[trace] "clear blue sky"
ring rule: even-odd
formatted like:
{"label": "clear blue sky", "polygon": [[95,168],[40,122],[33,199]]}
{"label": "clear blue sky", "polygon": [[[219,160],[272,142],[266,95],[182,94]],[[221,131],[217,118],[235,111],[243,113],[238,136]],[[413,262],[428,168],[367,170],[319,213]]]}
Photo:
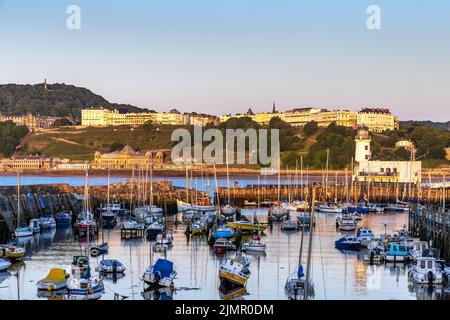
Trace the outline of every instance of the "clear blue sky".
{"label": "clear blue sky", "polygon": [[[61,82],[87,87],[112,102],[129,103],[162,111],[174,107],[184,111],[198,111],[217,114],[243,112],[250,106],[255,111],[269,111],[274,100],[282,111],[290,107],[312,106],[356,109],[365,106],[387,106],[402,119],[450,120],[450,0],[392,0],[327,0],[160,0],[138,1],[74,0],[68,1],[0,0],[0,83],[41,83],[45,77],[50,83]],[[66,7],[71,4],[80,5],[82,12],[82,30],[70,32],[66,27]],[[366,27],[366,9],[371,3],[381,6],[382,31],[369,31]]]}

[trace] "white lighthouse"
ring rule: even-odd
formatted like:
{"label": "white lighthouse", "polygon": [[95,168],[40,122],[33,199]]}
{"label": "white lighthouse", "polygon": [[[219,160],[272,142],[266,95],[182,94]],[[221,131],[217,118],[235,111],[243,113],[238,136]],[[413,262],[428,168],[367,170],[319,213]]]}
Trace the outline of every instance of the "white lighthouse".
{"label": "white lighthouse", "polygon": [[371,157],[371,151],[370,149],[371,139],[369,135],[369,132],[367,128],[359,128],[357,132],[357,134],[355,138],[355,162],[358,164],[362,163],[366,161],[369,161]]}
{"label": "white lighthouse", "polygon": [[[411,157],[411,161],[378,161],[371,160],[372,156],[370,147],[371,141],[368,129],[363,127],[358,129],[355,139],[355,157],[353,177],[353,181],[368,182],[384,182],[407,183],[413,183],[417,184],[421,182],[421,161],[413,161],[413,157]],[[412,153],[415,149],[411,142],[406,143],[402,141],[396,144],[396,148],[403,147],[407,147]]]}

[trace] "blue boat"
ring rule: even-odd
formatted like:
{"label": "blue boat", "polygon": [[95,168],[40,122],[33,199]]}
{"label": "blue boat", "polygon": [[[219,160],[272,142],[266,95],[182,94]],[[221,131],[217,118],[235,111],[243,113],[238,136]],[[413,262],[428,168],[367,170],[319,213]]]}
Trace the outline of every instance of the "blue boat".
{"label": "blue boat", "polygon": [[310,226],[311,222],[311,218],[310,214],[301,214],[297,216],[297,220],[299,224],[299,225],[304,226]]}
{"label": "blue boat", "polygon": [[409,246],[405,243],[397,243],[393,242],[388,244],[388,249],[385,256],[385,260],[389,262],[407,262],[412,260],[412,257],[409,250]]}
{"label": "blue boat", "polygon": [[124,265],[119,261],[115,259],[106,259],[99,262],[99,271],[103,273],[123,273],[126,269]]}
{"label": "blue boat", "polygon": [[222,238],[232,238],[234,235],[234,231],[232,228],[226,227],[221,227],[219,228],[213,232],[213,238],[217,239]]}
{"label": "blue boat", "polygon": [[369,213],[369,207],[358,205],[356,206],[348,206],[347,209],[348,213],[354,213],[365,214]]}
{"label": "blue boat", "polygon": [[174,288],[174,280],[177,274],[173,266],[173,262],[165,259],[159,258],[153,266],[150,266],[144,274],[143,279],[144,282],[152,286]]}
{"label": "blue boat", "polygon": [[357,230],[357,234],[356,236],[358,240],[362,243],[366,243],[366,246],[374,237],[374,235],[371,229],[363,227],[359,227]]}
{"label": "blue boat", "polygon": [[357,237],[353,236],[347,236],[335,241],[335,246],[337,249],[348,250],[359,250],[361,246],[361,244]]}
{"label": "blue boat", "polygon": [[72,221],[72,214],[69,212],[65,211],[61,211],[61,212],[56,213],[55,219],[57,228],[58,227],[61,227],[70,226]]}

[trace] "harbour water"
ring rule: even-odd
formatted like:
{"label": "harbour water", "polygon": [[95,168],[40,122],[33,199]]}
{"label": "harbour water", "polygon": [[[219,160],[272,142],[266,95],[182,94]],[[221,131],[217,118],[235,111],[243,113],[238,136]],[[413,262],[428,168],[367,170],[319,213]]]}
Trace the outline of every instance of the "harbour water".
{"label": "harbour water", "polygon": [[[408,281],[408,266],[401,264],[393,265],[371,265],[363,260],[363,252],[343,252],[334,248],[334,241],[343,236],[335,227],[335,216],[331,214],[317,213],[317,223],[313,238],[312,275],[315,294],[314,299],[450,299],[450,288],[432,288],[412,286]],[[0,273],[0,299],[51,299],[56,297],[37,295],[36,282],[46,276],[50,268],[57,267],[69,268],[74,255],[82,253],[84,249],[73,236],[71,229],[57,229],[26,240],[28,254],[24,262],[13,265],[7,273]],[[220,262],[224,257],[216,256],[204,237],[187,237],[184,233],[186,226],[180,223],[173,231],[174,240],[173,247],[165,253],[168,259],[173,261],[178,274],[175,280],[175,289],[173,299],[226,299],[232,296],[220,292],[218,274]],[[281,232],[279,223],[274,223],[272,229],[267,229],[266,234],[261,240],[267,245],[267,254],[263,256],[251,256],[251,273],[245,292],[240,292],[234,297],[248,300],[269,299],[286,299],[284,292],[284,285],[289,275],[296,271],[300,245],[301,231],[293,232]],[[165,254],[151,251],[153,243],[145,239],[121,240],[120,229],[105,230],[105,241],[109,243],[109,253],[103,257],[117,259],[126,266],[125,276],[115,282],[111,279],[105,279],[105,291],[101,299],[122,299],[139,300],[166,297],[163,292],[145,291],[142,275],[151,262]],[[407,225],[408,217],[405,213],[366,214],[358,225],[369,227],[377,234],[397,230]],[[260,209],[256,211],[259,221],[264,221],[267,217],[267,209]],[[89,259],[93,272],[102,257]],[[242,213],[250,217],[254,214],[256,209],[243,209]],[[304,247],[307,248],[308,235],[306,231]],[[302,261],[306,261],[306,250]],[[290,218],[295,219],[296,212]]]}

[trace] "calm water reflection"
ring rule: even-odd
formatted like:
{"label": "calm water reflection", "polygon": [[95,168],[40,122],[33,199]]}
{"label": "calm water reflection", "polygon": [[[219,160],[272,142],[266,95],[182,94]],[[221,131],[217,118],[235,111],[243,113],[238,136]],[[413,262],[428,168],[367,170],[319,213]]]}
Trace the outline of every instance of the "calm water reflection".
{"label": "calm water reflection", "polygon": [[[188,238],[184,235],[185,225],[179,225],[174,231],[174,247],[165,253],[169,259],[173,260],[178,274],[173,299],[223,299],[239,297],[245,299],[285,299],[284,286],[287,277],[297,269],[301,232],[281,232],[279,224],[275,223],[272,230],[268,230],[262,239],[267,245],[267,256],[252,256],[251,273],[246,289],[235,292],[224,292],[219,289],[218,270],[222,257],[216,256],[208,245],[204,237]],[[363,261],[363,252],[342,252],[334,249],[334,241],[343,235],[335,229],[335,215],[319,214],[313,243],[312,272],[315,289],[315,299],[436,299],[449,298],[449,293],[444,293],[442,289],[438,291],[430,291],[409,286],[407,275],[408,267],[401,265],[370,265]],[[70,229],[66,229],[43,233],[37,237],[24,240],[30,254],[24,263],[13,266],[8,273],[0,273],[0,299],[37,299],[36,281],[46,276],[51,267],[69,267],[73,256],[82,252],[83,248],[74,238]],[[115,282],[111,279],[105,279],[105,293],[101,299],[127,298],[136,299],[168,298],[167,292],[144,292],[144,285],[140,278],[151,262],[165,254],[151,251],[151,243],[145,239],[131,240],[120,240],[120,230],[105,230],[105,241],[110,243],[108,258],[116,258],[127,266],[126,274]],[[387,224],[388,231],[399,229],[406,225],[408,218],[406,214],[365,215],[360,225],[372,228],[375,233],[384,233],[384,225]],[[265,220],[268,211],[262,209],[257,212],[260,220]],[[91,266],[95,268],[101,258],[91,258]],[[243,214],[252,215],[255,209],[243,210]]]}

